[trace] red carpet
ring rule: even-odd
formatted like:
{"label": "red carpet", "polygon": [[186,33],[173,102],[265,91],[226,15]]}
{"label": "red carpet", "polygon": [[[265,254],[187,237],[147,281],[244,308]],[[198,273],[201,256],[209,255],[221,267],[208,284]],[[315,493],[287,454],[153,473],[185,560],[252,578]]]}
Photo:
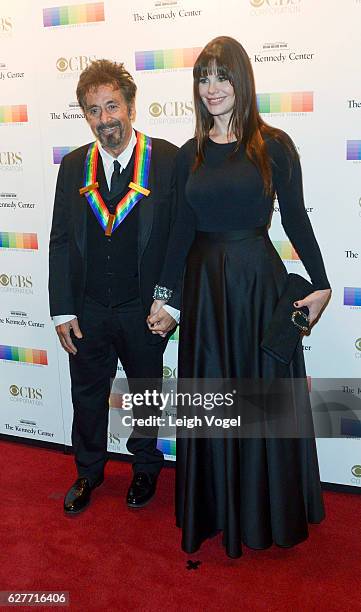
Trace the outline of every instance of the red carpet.
{"label": "red carpet", "polygon": [[187,570],[188,556],[180,550],[180,531],[174,526],[173,507],[174,469],[163,469],[156,498],[146,509],[129,511],[123,501],[131,475],[129,463],[108,462],[105,484],[93,494],[91,506],[85,513],[71,519],[63,516],[62,509],[63,494],[75,478],[73,458],[58,452],[2,441],[0,448],[2,457],[1,480],[1,540],[0,590],[31,591],[70,591],[70,610],[85,612],[149,611],[154,612],[166,610],[207,612],[211,610],[239,611],[342,612],[361,611],[360,577],[361,571],[360,496],[325,492],[327,519],[321,526],[311,526],[311,536],[306,542],[292,549],[271,548],[265,551],[253,551],[245,548],[242,559],[232,561],[226,557],[218,537],[209,541],[191,559],[202,561],[198,569]]}

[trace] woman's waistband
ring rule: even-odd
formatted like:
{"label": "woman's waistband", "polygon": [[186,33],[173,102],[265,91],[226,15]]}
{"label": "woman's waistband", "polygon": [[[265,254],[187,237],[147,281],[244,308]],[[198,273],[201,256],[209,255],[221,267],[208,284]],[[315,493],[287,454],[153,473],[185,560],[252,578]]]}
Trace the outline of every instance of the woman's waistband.
{"label": "woman's waistband", "polygon": [[258,227],[245,229],[235,230],[223,232],[214,232],[196,231],[196,239],[202,239],[217,242],[240,240],[262,236],[268,236],[268,226],[260,226]]}

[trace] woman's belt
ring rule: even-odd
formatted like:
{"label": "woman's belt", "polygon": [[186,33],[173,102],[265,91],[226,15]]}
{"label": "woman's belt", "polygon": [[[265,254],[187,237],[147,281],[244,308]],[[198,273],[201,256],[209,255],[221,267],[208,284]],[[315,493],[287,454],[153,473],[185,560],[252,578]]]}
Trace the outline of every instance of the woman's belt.
{"label": "woman's belt", "polygon": [[223,232],[218,232],[196,231],[196,239],[203,239],[211,241],[217,241],[221,242],[224,241],[241,240],[249,238],[253,238],[268,235],[268,226],[260,226],[258,227],[245,229],[235,230]]}

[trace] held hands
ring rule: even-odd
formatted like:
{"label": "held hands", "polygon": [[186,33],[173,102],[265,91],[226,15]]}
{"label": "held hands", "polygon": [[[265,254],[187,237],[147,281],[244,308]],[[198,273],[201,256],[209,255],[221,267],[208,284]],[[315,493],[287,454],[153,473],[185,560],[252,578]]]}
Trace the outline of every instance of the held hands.
{"label": "held hands", "polygon": [[323,290],[317,290],[306,296],[303,300],[299,300],[293,303],[296,308],[307,307],[309,310],[309,318],[310,326],[314,324],[319,317],[329,301],[331,296],[331,289],[327,289]]}
{"label": "held hands", "polygon": [[71,339],[70,331],[72,330],[76,338],[81,339],[83,336],[78,324],[78,320],[79,319],[75,318],[67,322],[56,326],[55,328],[61,344],[65,351],[71,354],[75,355],[77,352],[77,350]]}
{"label": "held hands", "polygon": [[157,334],[164,338],[167,334],[170,331],[176,326],[176,322],[174,319],[163,307],[166,302],[163,300],[155,300],[151,307],[150,314],[147,318],[147,324],[149,329],[153,334]]}

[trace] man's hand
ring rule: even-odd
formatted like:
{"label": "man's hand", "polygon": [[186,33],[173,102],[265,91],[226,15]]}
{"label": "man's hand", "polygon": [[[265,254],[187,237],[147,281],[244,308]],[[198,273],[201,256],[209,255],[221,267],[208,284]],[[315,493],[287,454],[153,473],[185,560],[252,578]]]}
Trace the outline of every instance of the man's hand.
{"label": "man's hand", "polygon": [[162,307],[166,303],[162,300],[155,300],[152,305],[150,314],[147,319],[148,327],[153,334],[157,334],[165,337],[177,324],[173,317]]}
{"label": "man's hand", "polygon": [[72,330],[77,339],[81,339],[83,336],[79,327],[77,318],[75,318],[70,321],[59,325],[55,328],[59,338],[61,344],[65,351],[71,354],[75,355],[77,352],[77,350],[71,339],[70,331]]}

